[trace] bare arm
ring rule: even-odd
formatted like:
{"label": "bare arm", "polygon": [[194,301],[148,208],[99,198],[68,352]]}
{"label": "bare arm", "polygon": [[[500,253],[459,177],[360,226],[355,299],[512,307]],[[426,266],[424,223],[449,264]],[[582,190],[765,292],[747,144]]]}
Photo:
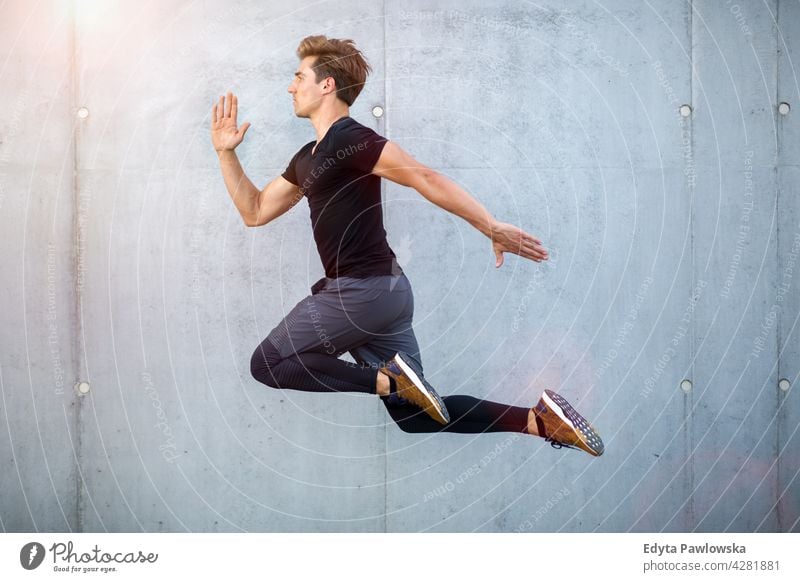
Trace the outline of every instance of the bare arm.
{"label": "bare arm", "polygon": [[235,148],[241,143],[250,124],[246,121],[240,129],[237,124],[238,100],[236,96],[229,92],[227,106],[224,95],[214,106],[212,112],[212,142],[217,153],[226,187],[231,198],[247,226],[262,226],[286,212],[301,198],[298,187],[279,176],[270,182],[263,190],[259,191],[246,175],[235,152]]}
{"label": "bare arm", "polygon": [[259,191],[244,173],[235,151],[231,150],[226,150],[218,153],[221,167],[226,186],[230,195],[246,226],[253,227],[265,225],[286,212],[302,198],[297,186],[280,176],[272,180],[263,190]]}
{"label": "bare arm", "polygon": [[503,252],[510,252],[538,262],[548,259],[548,252],[542,245],[540,240],[513,225],[497,221],[484,206],[453,181],[417,161],[395,143],[388,141],[385,146],[372,172],[399,184],[413,188],[434,204],[462,218],[490,239],[496,256],[496,267],[503,265]]}
{"label": "bare arm", "polygon": [[280,175],[271,182],[260,192],[259,197],[258,209],[254,220],[245,222],[246,226],[255,227],[265,225],[286,212],[296,204],[302,197],[297,186],[288,181]]}
{"label": "bare arm", "polygon": [[217,151],[221,169],[227,190],[233,202],[246,224],[253,221],[257,213],[260,192],[245,174],[235,151],[231,149]]}

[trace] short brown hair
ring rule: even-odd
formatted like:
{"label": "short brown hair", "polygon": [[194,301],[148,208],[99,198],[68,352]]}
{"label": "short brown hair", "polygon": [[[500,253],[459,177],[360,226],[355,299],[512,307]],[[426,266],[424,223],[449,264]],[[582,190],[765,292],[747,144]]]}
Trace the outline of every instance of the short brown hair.
{"label": "short brown hair", "polygon": [[300,59],[311,56],[318,57],[313,61],[312,69],[315,73],[315,80],[319,82],[328,77],[333,77],[336,85],[337,97],[351,106],[363,88],[368,74],[371,72],[371,67],[351,39],[329,39],[324,35],[313,35],[303,39],[298,46],[297,54]]}

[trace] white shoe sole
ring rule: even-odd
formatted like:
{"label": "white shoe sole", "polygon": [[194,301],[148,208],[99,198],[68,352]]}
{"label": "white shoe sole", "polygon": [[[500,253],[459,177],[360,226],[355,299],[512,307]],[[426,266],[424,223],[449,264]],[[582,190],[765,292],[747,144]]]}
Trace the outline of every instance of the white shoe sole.
{"label": "white shoe sole", "polygon": [[[594,450],[597,455],[604,453],[604,445],[600,437],[583,417],[564,398],[559,396],[564,401],[564,405],[552,399],[547,390],[542,394],[542,398],[550,409],[556,413],[559,418],[577,434],[582,436],[584,441],[584,445]],[[564,413],[562,406],[568,406],[573,412],[577,416],[582,419],[585,426],[577,427]]]}
{"label": "white shoe sole", "polygon": [[445,420],[445,424],[449,422],[449,415],[443,411],[437,399],[431,395],[425,384],[411,367],[397,354],[395,360],[402,370],[414,384],[421,393],[423,394],[430,404],[437,412],[441,418]]}

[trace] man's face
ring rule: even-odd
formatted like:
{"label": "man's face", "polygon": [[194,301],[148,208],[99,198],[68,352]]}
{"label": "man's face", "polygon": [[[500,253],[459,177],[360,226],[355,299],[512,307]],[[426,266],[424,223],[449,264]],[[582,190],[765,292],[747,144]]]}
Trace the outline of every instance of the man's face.
{"label": "man's face", "polygon": [[308,118],[312,112],[319,108],[324,87],[331,84],[334,81],[330,78],[326,79],[321,79],[320,82],[316,82],[314,72],[311,67],[316,57],[310,56],[301,60],[295,73],[294,78],[287,90],[293,97],[294,108],[296,116],[303,118]]}

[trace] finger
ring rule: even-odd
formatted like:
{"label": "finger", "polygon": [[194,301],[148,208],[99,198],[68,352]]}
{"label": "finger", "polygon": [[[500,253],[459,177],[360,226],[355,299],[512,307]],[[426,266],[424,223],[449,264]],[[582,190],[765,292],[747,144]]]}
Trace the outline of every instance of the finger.
{"label": "finger", "polygon": [[534,250],[532,244],[524,240],[514,240],[507,245],[507,250],[516,254],[519,254],[525,250]]}
{"label": "finger", "polygon": [[247,130],[250,126],[250,122],[245,122],[240,129],[239,134],[239,135],[242,139]]}
{"label": "finger", "polygon": [[536,239],[530,239],[524,238],[522,242],[525,247],[537,249],[542,250],[546,250],[542,243]]}
{"label": "finger", "polygon": [[524,253],[520,253],[520,256],[527,259],[536,261],[537,262],[541,262],[542,260],[546,260],[546,257],[542,255],[539,253],[534,253],[526,252]]}
{"label": "finger", "polygon": [[547,254],[539,251],[532,251],[526,250],[524,254],[520,255],[536,260],[546,260],[549,256]]}
{"label": "finger", "polygon": [[505,251],[507,252],[511,252],[525,258],[538,261],[546,259],[546,255],[540,251],[532,248],[528,246],[524,246],[520,248],[506,248]]}
{"label": "finger", "polygon": [[517,227],[516,229],[516,233],[510,237],[513,241],[521,246],[527,244],[536,244],[541,242],[537,238],[522,230]]}
{"label": "finger", "polygon": [[231,109],[231,116],[235,123],[236,122],[238,110],[238,100],[235,94],[232,98]]}
{"label": "finger", "polygon": [[495,248],[496,262],[496,268],[498,268],[502,265],[504,261],[503,252],[496,249]]}
{"label": "finger", "polygon": [[523,238],[524,240],[536,243],[541,244],[541,240],[534,236],[528,233],[523,231]]}
{"label": "finger", "polygon": [[218,103],[218,120],[222,120],[224,116],[224,100],[225,100],[224,96],[221,96]]}
{"label": "finger", "polygon": [[215,103],[212,108],[212,124],[216,122],[217,120],[217,104]]}
{"label": "finger", "polygon": [[523,248],[532,252],[538,253],[546,256],[549,252],[541,245],[528,242],[523,243]]}

